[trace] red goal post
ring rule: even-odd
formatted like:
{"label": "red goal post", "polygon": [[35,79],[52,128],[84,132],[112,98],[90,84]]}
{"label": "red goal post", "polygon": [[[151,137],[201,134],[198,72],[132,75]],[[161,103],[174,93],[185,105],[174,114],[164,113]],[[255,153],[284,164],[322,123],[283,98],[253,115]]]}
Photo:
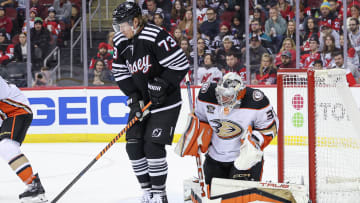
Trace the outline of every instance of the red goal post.
{"label": "red goal post", "polygon": [[309,188],[309,195],[312,202],[348,202],[343,198],[344,194],[349,197],[348,203],[354,200],[359,201],[360,197],[360,118],[357,106],[352,96],[346,80],[345,71],[341,69],[321,70],[291,69],[279,69],[277,79],[277,110],[279,119],[278,144],[278,182],[297,181],[303,178],[305,183]]}

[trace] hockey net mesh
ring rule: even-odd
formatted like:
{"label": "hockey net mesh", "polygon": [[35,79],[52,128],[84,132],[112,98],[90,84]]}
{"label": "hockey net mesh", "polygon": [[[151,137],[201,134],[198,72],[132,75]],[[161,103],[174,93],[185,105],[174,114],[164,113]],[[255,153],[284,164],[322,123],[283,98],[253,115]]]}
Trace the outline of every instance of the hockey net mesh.
{"label": "hockey net mesh", "polygon": [[[317,202],[352,202],[360,201],[360,124],[359,111],[346,81],[345,71],[340,69],[334,69],[330,70],[319,70],[315,71],[315,111],[316,147],[315,153],[316,159],[316,188]],[[284,125],[284,181],[298,182],[303,179],[305,184],[309,185],[308,140],[308,91],[307,86],[308,80],[306,72],[299,72],[282,74],[283,83]]]}

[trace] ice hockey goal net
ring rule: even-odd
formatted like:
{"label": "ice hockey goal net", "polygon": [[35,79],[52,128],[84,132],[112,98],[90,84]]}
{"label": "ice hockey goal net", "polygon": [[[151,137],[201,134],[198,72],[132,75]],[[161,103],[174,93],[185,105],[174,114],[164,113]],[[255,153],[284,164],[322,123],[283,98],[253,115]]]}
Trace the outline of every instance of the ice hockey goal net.
{"label": "ice hockey goal net", "polygon": [[317,70],[282,69],[278,71],[277,90],[278,114],[280,122],[278,137],[278,176],[279,182],[298,182],[304,179],[304,184],[309,186],[309,194],[312,202],[360,202],[360,119],[359,110],[346,81],[345,71],[341,69]]}

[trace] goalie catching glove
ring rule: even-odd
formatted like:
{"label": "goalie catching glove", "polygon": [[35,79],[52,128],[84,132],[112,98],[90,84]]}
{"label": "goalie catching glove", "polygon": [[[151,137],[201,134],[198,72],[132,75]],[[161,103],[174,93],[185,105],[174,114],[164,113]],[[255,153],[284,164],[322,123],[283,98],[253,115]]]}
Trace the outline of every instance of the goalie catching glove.
{"label": "goalie catching glove", "polygon": [[169,86],[168,82],[161,78],[157,77],[152,80],[148,82],[148,88],[149,96],[151,101],[154,106],[161,106],[165,102],[167,95],[167,90]]}
{"label": "goalie catching glove", "polygon": [[251,126],[249,126],[246,132],[245,132],[241,141],[242,143],[240,147],[240,154],[238,158],[234,161],[234,165],[236,169],[241,170],[247,170],[251,168],[258,163],[262,161],[263,157],[263,150],[264,138],[261,132],[254,130],[253,131]]}

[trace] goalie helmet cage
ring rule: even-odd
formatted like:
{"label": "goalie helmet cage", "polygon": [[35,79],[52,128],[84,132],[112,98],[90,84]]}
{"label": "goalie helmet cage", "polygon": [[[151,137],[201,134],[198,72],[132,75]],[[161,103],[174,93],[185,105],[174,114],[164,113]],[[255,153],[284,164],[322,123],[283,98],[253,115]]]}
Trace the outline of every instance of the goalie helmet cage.
{"label": "goalie helmet cage", "polygon": [[341,69],[319,70],[287,69],[279,69],[277,79],[277,110],[279,119],[278,144],[278,181],[296,183],[302,180],[309,188],[309,197],[312,202],[355,202],[360,201],[360,125],[359,111],[347,83],[345,70]]}

